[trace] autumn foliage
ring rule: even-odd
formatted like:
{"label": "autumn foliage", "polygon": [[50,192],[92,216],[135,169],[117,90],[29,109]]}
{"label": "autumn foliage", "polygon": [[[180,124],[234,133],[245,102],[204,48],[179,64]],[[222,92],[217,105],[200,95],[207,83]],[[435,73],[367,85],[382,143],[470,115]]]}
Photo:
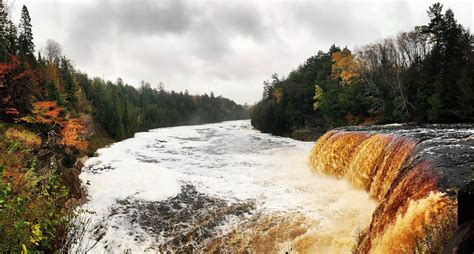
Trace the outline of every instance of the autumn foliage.
{"label": "autumn foliage", "polygon": [[[452,10],[443,10],[443,4],[435,3],[427,11],[429,23],[417,26],[412,30],[365,45],[359,46],[352,51],[335,45],[331,46],[328,51],[320,51],[309,58],[285,77],[272,76],[270,81],[264,81],[263,99],[254,106],[251,114],[252,124],[258,130],[274,134],[289,136],[293,133],[297,133],[302,129],[308,129],[318,134],[338,126],[376,123],[381,124],[405,122],[430,123],[474,123],[474,38],[473,33],[457,21]],[[280,88],[285,98],[280,100],[275,91]]]}
{"label": "autumn foliage", "polygon": [[22,121],[33,124],[36,123],[47,125],[62,125],[64,120],[60,115],[62,108],[58,106],[56,102],[50,101],[41,101],[33,103],[33,108],[30,115],[21,118]]}
{"label": "autumn foliage", "polygon": [[283,94],[282,89],[275,89],[273,93],[273,95],[277,103],[280,103],[283,97]]}
{"label": "autumn foliage", "polygon": [[66,146],[69,147],[75,148],[79,150],[83,151],[87,149],[87,142],[81,140],[80,138],[80,134],[84,132],[85,127],[84,126],[78,118],[74,118],[76,119],[71,119],[65,123],[64,127],[61,131],[61,143]]}
{"label": "autumn foliage", "polygon": [[0,62],[0,112],[3,118],[7,119],[16,117],[21,114],[24,114],[28,112],[31,104],[31,95],[30,90],[33,80],[30,79],[30,71],[26,70],[17,56],[12,56],[8,62],[4,63]]}
{"label": "autumn foliage", "polygon": [[19,140],[26,144],[27,145],[32,146],[37,148],[41,145],[41,141],[42,141],[40,137],[34,133],[28,130],[19,130],[14,128],[10,128],[5,132],[5,136],[8,138]]}
{"label": "autumn foliage", "polygon": [[[21,128],[9,128],[0,139],[0,186],[0,253],[53,253],[53,251],[33,251],[37,250],[59,250],[61,233],[67,225],[66,215],[67,211],[63,205],[68,198],[67,188],[62,184],[58,170],[56,156],[48,157],[47,174],[38,174],[38,172],[46,172],[36,154],[36,148],[41,139],[35,134]],[[0,134],[3,130],[0,125]]]}
{"label": "autumn foliage", "polygon": [[332,62],[333,60],[332,69],[332,78],[336,79],[340,78],[343,84],[346,85],[350,84],[351,81],[360,77],[360,73],[358,71],[358,65],[354,58],[354,57],[348,49],[342,49],[344,50],[332,53]]}
{"label": "autumn foliage", "polygon": [[[27,9],[24,5],[20,21],[21,29],[17,30],[6,10],[4,2],[0,0],[0,253],[51,253],[68,252],[62,247],[68,236],[67,229],[69,225],[71,205],[81,194],[75,189],[75,185],[80,185],[77,175],[66,168],[71,169],[78,156],[83,156],[87,147],[82,121],[77,116],[82,112],[68,94],[77,93],[79,102],[84,101],[84,94],[75,86],[72,69],[64,69],[59,62],[46,62],[39,56],[35,56],[30,19]],[[68,90],[61,89],[66,82]]]}
{"label": "autumn foliage", "polygon": [[70,118],[69,115],[65,115],[65,110],[54,101],[40,101],[33,103],[33,107],[30,115],[20,118],[20,120],[31,124],[39,124],[45,126],[51,131],[59,130],[60,144],[65,146],[69,149],[77,149],[83,152],[87,147],[87,142],[81,140],[81,134],[84,132],[85,128],[79,118]]}

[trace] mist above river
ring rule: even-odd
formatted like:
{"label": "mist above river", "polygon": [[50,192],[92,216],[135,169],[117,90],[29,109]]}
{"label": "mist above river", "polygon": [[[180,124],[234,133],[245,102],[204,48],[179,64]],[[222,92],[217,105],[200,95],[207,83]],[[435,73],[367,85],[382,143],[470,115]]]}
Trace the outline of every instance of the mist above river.
{"label": "mist above river", "polygon": [[88,160],[80,177],[88,192],[88,201],[81,207],[89,212],[81,216],[90,218],[81,250],[91,249],[93,253],[113,252],[129,250],[133,252],[182,251],[208,252],[213,251],[283,252],[290,249],[294,252],[348,252],[354,244],[357,231],[367,227],[376,204],[365,192],[353,189],[348,183],[312,174],[307,164],[307,158],[314,144],[260,133],[252,128],[248,120],[203,125],[163,128],[136,134],[134,138],[128,139],[98,151],[99,156]]}

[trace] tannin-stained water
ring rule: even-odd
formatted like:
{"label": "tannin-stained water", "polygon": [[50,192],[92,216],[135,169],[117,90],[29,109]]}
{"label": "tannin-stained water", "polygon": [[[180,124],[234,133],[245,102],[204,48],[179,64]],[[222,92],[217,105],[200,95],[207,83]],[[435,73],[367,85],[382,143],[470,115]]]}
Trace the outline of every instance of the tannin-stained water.
{"label": "tannin-stained water", "polygon": [[90,249],[90,253],[112,253],[127,251],[134,253],[166,251],[204,253],[216,251],[227,252],[274,253],[290,251],[294,253],[348,253],[354,244],[356,234],[369,225],[376,204],[365,191],[353,189],[348,182],[312,174],[306,159],[314,143],[298,141],[264,134],[252,129],[249,120],[204,125],[163,128],[136,134],[134,138],[128,139],[98,151],[99,156],[89,159],[80,176],[88,194],[88,200],[81,208],[88,211],[79,217],[86,223],[84,239],[76,246],[77,250],[84,251]]}
{"label": "tannin-stained water", "polygon": [[316,172],[346,179],[355,187],[366,190],[374,199],[380,202],[375,210],[369,227],[361,233],[356,249],[357,253],[430,253],[440,251],[456,229],[456,201],[452,191],[473,179],[467,177],[474,158],[474,145],[472,137],[472,127],[468,125],[435,125],[428,127],[401,126],[397,129],[393,125],[364,127],[354,126],[329,131],[316,142],[309,158],[312,169]]}

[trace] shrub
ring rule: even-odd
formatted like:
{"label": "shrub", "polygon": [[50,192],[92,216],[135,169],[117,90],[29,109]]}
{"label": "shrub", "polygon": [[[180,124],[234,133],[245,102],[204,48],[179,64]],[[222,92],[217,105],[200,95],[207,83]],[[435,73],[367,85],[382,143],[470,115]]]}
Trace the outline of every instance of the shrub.
{"label": "shrub", "polygon": [[[0,153],[6,155],[0,158],[0,210],[0,231],[2,235],[0,239],[0,253],[19,253],[31,250],[50,252],[60,249],[62,238],[66,236],[67,211],[64,205],[68,197],[68,191],[62,183],[60,175],[57,171],[57,164],[54,157],[50,158],[49,164],[46,169],[39,169],[36,158],[29,147],[18,139],[6,135],[0,142]],[[18,133],[13,131],[9,133]]]}
{"label": "shrub", "polygon": [[20,140],[28,145],[38,148],[41,144],[41,139],[39,136],[32,132],[27,130],[19,130],[15,128],[10,128],[5,132],[5,136],[8,138]]}

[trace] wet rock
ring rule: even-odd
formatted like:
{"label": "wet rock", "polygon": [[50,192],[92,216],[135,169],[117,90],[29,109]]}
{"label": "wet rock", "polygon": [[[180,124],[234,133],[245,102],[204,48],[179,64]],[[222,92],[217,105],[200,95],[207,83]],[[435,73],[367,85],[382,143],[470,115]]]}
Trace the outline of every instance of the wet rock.
{"label": "wet rock", "polygon": [[303,130],[296,130],[291,133],[291,138],[302,141],[315,141],[325,133],[325,131],[321,130],[305,129],[301,129]]}
{"label": "wet rock", "polygon": [[445,247],[442,253],[445,254],[467,254],[474,253],[474,220],[465,223],[460,226],[455,232],[453,237],[448,243]]}
{"label": "wet rock", "polygon": [[225,224],[230,217],[234,216],[241,217],[252,212],[255,208],[254,201],[237,202],[230,204],[225,200],[209,196],[196,190],[195,186],[189,185],[185,185],[177,196],[162,201],[152,202],[121,200],[117,202],[117,206],[111,210],[111,215],[119,213],[126,214],[132,224],[135,224],[156,238],[158,243],[155,248],[162,252],[171,251],[178,253],[191,253],[202,248],[203,244],[218,235],[219,227]]}
{"label": "wet rock", "polygon": [[474,181],[473,181],[458,192],[458,225],[461,225],[469,221],[474,221]]}
{"label": "wet rock", "polygon": [[438,184],[439,190],[447,193],[452,196],[459,190],[474,179],[474,175],[473,171],[474,165],[474,139],[471,138],[474,132],[474,124],[429,124],[425,125],[403,124],[393,124],[391,125],[361,126],[353,126],[338,128],[335,130],[350,131],[357,131],[371,133],[389,134],[409,138],[417,142],[417,146],[407,162],[413,164],[423,161],[428,162],[432,165],[439,177]]}

